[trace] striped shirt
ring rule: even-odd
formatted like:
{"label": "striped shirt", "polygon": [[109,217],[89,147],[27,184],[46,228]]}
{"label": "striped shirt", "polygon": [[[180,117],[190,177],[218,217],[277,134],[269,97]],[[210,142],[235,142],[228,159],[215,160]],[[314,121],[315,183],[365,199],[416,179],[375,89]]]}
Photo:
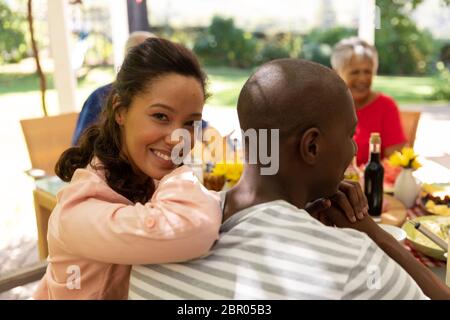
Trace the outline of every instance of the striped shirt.
{"label": "striped shirt", "polygon": [[174,264],[133,266],[131,273],[129,299],[427,299],[410,275],[387,255],[365,234],[352,229],[339,229],[325,226],[307,213],[284,201],[278,200],[247,208],[233,215],[222,225],[220,238],[208,255],[203,258],[184,263]]}

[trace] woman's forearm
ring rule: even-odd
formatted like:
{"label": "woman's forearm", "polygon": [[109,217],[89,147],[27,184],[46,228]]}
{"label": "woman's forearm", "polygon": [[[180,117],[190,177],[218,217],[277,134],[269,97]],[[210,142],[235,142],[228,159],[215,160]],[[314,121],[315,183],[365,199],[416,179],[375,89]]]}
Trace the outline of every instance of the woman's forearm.
{"label": "woman's forearm", "polygon": [[445,285],[431,270],[416,260],[416,258],[409,252],[395,239],[389,234],[376,225],[377,228],[373,228],[369,235],[372,239],[381,249],[401,266],[416,282],[425,294],[432,299],[450,299],[450,288]]}

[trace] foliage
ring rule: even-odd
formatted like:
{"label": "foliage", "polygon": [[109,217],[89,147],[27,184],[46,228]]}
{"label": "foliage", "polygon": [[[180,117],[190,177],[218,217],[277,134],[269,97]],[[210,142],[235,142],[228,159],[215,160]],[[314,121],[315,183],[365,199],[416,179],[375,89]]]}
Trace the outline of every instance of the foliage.
{"label": "foliage", "polygon": [[212,21],[211,25],[207,28],[206,32],[197,38],[194,47],[194,51],[205,63],[214,64],[219,64],[228,66],[244,68],[253,66],[255,63],[255,58],[257,51],[257,41],[250,32],[245,32],[241,29],[236,27],[233,19],[215,16]]}
{"label": "foliage", "polygon": [[97,32],[91,32],[88,37],[89,44],[89,48],[86,53],[84,58],[87,65],[103,65],[112,64],[113,48],[111,40],[107,38],[104,34]]}
{"label": "foliage", "polygon": [[417,0],[411,1],[401,0],[377,0],[376,4],[380,8],[381,24],[380,29],[376,30],[375,40],[379,53],[379,72],[382,74],[396,74],[403,75],[424,74],[431,70],[432,65],[436,58],[438,49],[429,31],[420,31],[415,23],[410,17],[412,12],[416,6],[423,1]]}
{"label": "foliage", "polygon": [[299,57],[302,49],[302,37],[293,33],[284,33],[262,40],[263,43],[259,52],[258,57],[259,63],[262,63],[276,59],[285,58],[295,58]]}
{"label": "foliage", "polygon": [[438,100],[445,100],[450,101],[450,72],[449,67],[446,67],[443,62],[438,62],[437,65],[438,74],[435,77],[436,84],[435,85],[435,90],[433,94],[432,98]]}
{"label": "foliage", "polygon": [[8,6],[4,0],[0,0],[0,34],[2,39],[0,42],[0,63],[16,62],[23,58],[26,54],[27,48],[25,36],[27,28],[25,16],[12,11]]}
{"label": "foliage", "polygon": [[333,46],[338,42],[344,38],[352,36],[356,36],[357,32],[356,29],[349,28],[343,27],[336,27],[326,30],[317,28],[312,30],[311,32],[304,36],[304,43],[303,50],[302,55],[301,53],[302,58],[320,63],[327,66],[331,67],[330,63],[330,59],[332,51]]}

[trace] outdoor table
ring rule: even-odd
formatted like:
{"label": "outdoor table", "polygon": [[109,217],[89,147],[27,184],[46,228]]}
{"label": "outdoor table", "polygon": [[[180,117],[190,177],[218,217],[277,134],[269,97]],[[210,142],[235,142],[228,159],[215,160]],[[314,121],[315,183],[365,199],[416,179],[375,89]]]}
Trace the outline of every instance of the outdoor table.
{"label": "outdoor table", "polygon": [[35,206],[36,219],[38,235],[38,246],[39,256],[41,260],[47,259],[48,251],[47,234],[49,217],[57,202],[56,195],[60,188],[63,187],[66,183],[56,176],[49,176],[36,180],[36,187],[33,191],[33,194]]}

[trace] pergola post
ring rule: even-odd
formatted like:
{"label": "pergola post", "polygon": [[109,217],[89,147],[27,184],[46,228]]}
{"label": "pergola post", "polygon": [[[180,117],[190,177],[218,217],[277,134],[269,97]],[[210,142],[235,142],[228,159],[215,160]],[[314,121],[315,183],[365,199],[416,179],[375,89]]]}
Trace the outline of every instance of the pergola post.
{"label": "pergola post", "polygon": [[114,66],[116,73],[123,62],[125,51],[125,44],[127,40],[129,34],[128,23],[127,4],[126,0],[116,0],[114,1],[109,1],[111,27],[112,31],[112,40],[113,48]]}
{"label": "pergola post", "polygon": [[72,68],[71,59],[71,54],[70,33],[68,23],[68,1],[64,0],[48,0],[48,16],[50,43],[51,50],[54,63],[54,81],[58,96],[59,105],[58,107],[59,113],[64,113],[78,110],[76,109],[76,79]]}
{"label": "pergola post", "polygon": [[359,20],[358,37],[368,42],[369,44],[374,45],[375,39],[375,33],[376,21],[378,24],[378,12],[377,12],[375,0],[361,0],[361,4],[359,16]]}

